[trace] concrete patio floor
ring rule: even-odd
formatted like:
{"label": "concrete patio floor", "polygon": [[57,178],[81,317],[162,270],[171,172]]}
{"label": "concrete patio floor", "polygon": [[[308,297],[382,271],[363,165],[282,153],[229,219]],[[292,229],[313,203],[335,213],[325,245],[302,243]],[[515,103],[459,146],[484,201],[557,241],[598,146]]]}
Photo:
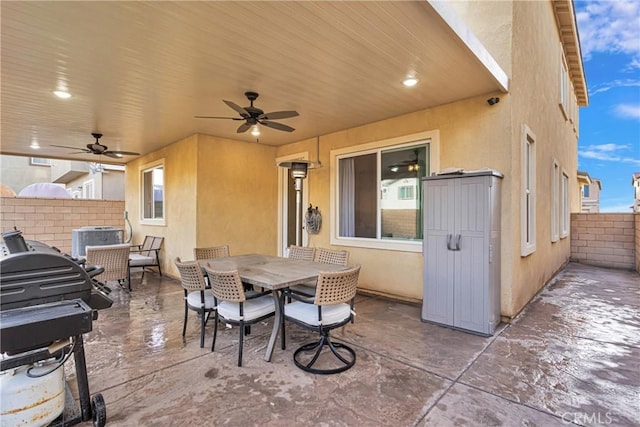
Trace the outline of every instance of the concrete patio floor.
{"label": "concrete patio floor", "polygon": [[[287,350],[281,350],[279,340],[271,363],[263,360],[272,320],[255,326],[245,341],[244,367],[237,367],[237,330],[219,329],[215,352],[210,352],[213,322],[207,326],[205,349],[199,348],[199,324],[194,313],[190,311],[186,342],[182,341],[183,293],[178,281],[146,273],[142,285],[139,276],[133,276],[133,293],[113,289],[114,307],[101,311],[92,332],[84,336],[91,394],[102,393],[107,405],[107,424],[111,426],[181,426],[185,425],[276,426],[338,425],[343,426],[483,426],[640,425],[640,276],[633,272],[570,264],[526,308],[511,325],[502,325],[493,337],[481,337],[420,321],[420,305],[360,294],[356,302],[356,321],[333,333],[334,338],[349,343],[357,352],[356,366],[341,374],[325,376],[308,374],[296,368],[291,358],[295,347],[316,337],[292,325],[287,325]],[[67,369],[67,376],[74,377],[73,369]]]}

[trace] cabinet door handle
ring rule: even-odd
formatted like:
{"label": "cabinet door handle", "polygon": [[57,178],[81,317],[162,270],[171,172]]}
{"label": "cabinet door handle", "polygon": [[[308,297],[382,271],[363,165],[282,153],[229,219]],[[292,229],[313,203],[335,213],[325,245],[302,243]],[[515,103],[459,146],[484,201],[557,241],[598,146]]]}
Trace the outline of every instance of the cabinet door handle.
{"label": "cabinet door handle", "polygon": [[456,245],[455,250],[458,251],[460,250],[461,236],[461,234],[458,234],[456,238]]}
{"label": "cabinet door handle", "polygon": [[454,250],[451,246],[451,242],[452,236],[453,235],[449,234],[447,236],[447,249],[450,250]]}

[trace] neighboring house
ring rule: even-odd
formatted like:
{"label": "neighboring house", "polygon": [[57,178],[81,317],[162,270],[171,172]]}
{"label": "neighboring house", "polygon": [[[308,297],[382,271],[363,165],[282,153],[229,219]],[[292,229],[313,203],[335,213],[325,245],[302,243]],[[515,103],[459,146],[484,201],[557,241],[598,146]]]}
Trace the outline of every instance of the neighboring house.
{"label": "neighboring house", "polygon": [[[194,134],[126,164],[126,207],[138,235],[163,235],[166,241],[162,270],[177,276],[172,260],[189,255],[199,245],[230,244],[232,254],[253,253],[283,253],[290,182],[287,171],[275,167],[276,162],[295,159],[321,160],[322,167],[310,170],[304,182],[304,202],[318,206],[324,218],[319,234],[306,236],[309,246],[349,249],[350,263],[363,265],[359,286],[371,292],[416,301],[423,299],[422,227],[401,231],[401,238],[392,237],[399,228],[383,221],[394,209],[413,219],[422,217],[420,178],[454,166],[470,170],[490,168],[503,173],[500,239],[501,314],[512,319],[570,258],[569,226],[570,212],[580,210],[580,195],[575,189],[577,164],[578,106],[587,106],[588,100],[573,5],[570,1],[510,1],[492,2],[460,1],[433,5],[443,16],[442,25],[433,32],[450,31],[454,21],[456,34],[474,34],[477,39],[470,44],[460,43],[458,50],[435,57],[415,58],[444,68],[456,68],[455,56],[473,54],[499,81],[504,74],[506,85],[481,94],[465,89],[465,82],[455,82],[463,96],[429,109],[417,111],[282,146],[249,143],[203,134]],[[391,164],[405,164],[415,158],[420,152],[419,169],[405,171],[407,180],[386,185]],[[391,206],[381,189],[396,194]],[[345,203],[347,187],[352,191],[353,203]],[[414,203],[399,205],[413,198]]]}
{"label": "neighboring house", "polygon": [[577,176],[580,189],[581,203],[581,208],[580,212],[585,213],[599,213],[600,193],[602,189],[601,180],[596,178],[591,178],[588,172],[578,171]]}
{"label": "neighboring house", "polygon": [[54,183],[63,185],[72,198],[115,200],[124,200],[124,166],[43,158],[1,155],[0,159],[1,169],[0,182],[14,190],[17,194],[28,185],[35,183]]}
{"label": "neighboring house", "polygon": [[51,160],[42,158],[5,155],[0,155],[0,182],[9,187],[17,194],[23,189],[31,184],[41,182],[51,182]]}
{"label": "neighboring house", "polygon": [[632,211],[635,213],[640,212],[640,172],[638,172],[633,174],[631,183],[634,189],[634,194],[633,199],[634,201],[632,206]]}

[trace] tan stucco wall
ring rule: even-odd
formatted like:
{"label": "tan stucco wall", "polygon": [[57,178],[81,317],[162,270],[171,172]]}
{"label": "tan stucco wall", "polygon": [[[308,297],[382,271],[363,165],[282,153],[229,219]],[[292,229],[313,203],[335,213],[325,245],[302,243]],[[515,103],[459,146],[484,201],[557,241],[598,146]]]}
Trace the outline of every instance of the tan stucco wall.
{"label": "tan stucco wall", "polygon": [[204,247],[228,244],[232,255],[250,253],[277,254],[277,168],[275,164],[276,147],[219,138],[207,135],[198,135],[197,178],[198,193],[196,219],[196,243],[198,247]]}
{"label": "tan stucco wall", "polygon": [[[471,170],[488,167],[506,173],[503,186],[510,187],[510,145],[505,143],[509,136],[509,104],[508,99],[491,108],[486,102],[487,96],[481,96],[431,109],[425,110],[320,137],[320,157],[323,167],[311,170],[308,177],[310,202],[319,207],[324,217],[322,229],[318,235],[309,236],[309,246],[342,248],[350,251],[350,264],[363,264],[359,282],[359,288],[383,294],[387,294],[411,300],[421,300],[423,292],[423,253],[416,253],[330,245],[330,229],[328,225],[332,220],[330,210],[330,151],[342,148],[433,130],[439,130],[440,148],[440,168],[461,167]],[[278,157],[307,151],[311,160],[316,160],[316,139],[279,147]]]}
{"label": "tan stucco wall", "polygon": [[[503,251],[503,277],[503,289],[510,289],[507,295],[503,292],[503,315],[512,316],[518,313],[523,307],[570,257],[570,238],[561,239],[555,243],[551,243],[552,173],[554,158],[558,161],[561,169],[568,173],[569,183],[576,182],[577,160],[577,136],[571,123],[565,119],[559,106],[560,88],[561,47],[551,2],[514,2],[513,45],[520,47],[513,52],[513,73],[511,82],[512,116],[511,140],[513,145],[512,170],[519,172],[513,174],[513,185],[504,191],[511,191],[512,206],[509,214],[513,219],[510,225],[511,242],[502,241],[512,249],[508,254]],[[536,251],[525,258],[520,256],[521,211],[520,206],[521,184],[520,175],[522,127],[525,123],[536,136]],[[571,208],[579,206],[579,197],[574,186],[570,185]],[[512,270],[505,273],[504,268]]]}
{"label": "tan stucco wall", "polygon": [[[133,229],[133,236],[132,243],[141,244],[146,235],[160,236],[165,238],[161,255],[162,269],[164,273],[174,276],[178,275],[173,261],[177,256],[186,259],[192,259],[192,252],[196,242],[196,212],[198,191],[197,190],[197,135],[193,135],[148,155],[140,157],[126,165],[125,181],[126,185],[126,206]],[[144,225],[140,223],[140,185],[141,171],[148,165],[164,158],[165,198],[165,210],[166,222],[164,226],[158,225]]]}
{"label": "tan stucco wall", "polygon": [[[141,243],[145,235],[165,236],[162,264],[163,272],[174,277],[179,276],[174,264],[176,256],[186,260],[193,259],[193,248],[229,244],[232,254],[255,253],[275,254],[277,246],[276,222],[277,214],[277,172],[274,147],[195,134],[126,165],[126,206],[134,231],[133,243]],[[165,190],[166,204],[165,208],[166,222],[164,226],[140,225],[140,172],[147,165],[164,158]]]}

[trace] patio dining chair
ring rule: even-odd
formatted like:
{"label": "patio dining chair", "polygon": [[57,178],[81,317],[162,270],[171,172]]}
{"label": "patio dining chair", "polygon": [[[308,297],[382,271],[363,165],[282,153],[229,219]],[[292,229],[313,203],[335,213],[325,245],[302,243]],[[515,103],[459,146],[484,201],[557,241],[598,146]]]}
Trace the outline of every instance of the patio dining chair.
{"label": "patio dining chair", "polygon": [[129,271],[129,262],[130,244],[116,244],[114,245],[86,246],[86,263],[89,265],[98,265],[104,267],[104,272],[94,277],[94,279],[100,282],[105,283],[113,281],[117,282],[120,287],[124,287],[124,283],[126,282],[128,290],[131,291],[131,285]]}
{"label": "patio dining chair", "polygon": [[197,261],[188,261],[182,262],[179,257],[175,259],[175,264],[180,274],[181,282],[184,292],[184,300],[185,304],[182,336],[185,337],[189,310],[197,312],[199,316],[201,324],[200,341],[200,348],[204,347],[204,343],[205,327],[209,319],[211,312],[215,312],[215,300],[210,290],[206,288],[203,271]]}
{"label": "patio dining chair", "polygon": [[[298,300],[284,306],[284,315],[282,321],[282,343],[285,348],[284,336],[285,320],[291,321],[303,328],[320,333],[320,337],[318,341],[305,344],[295,350],[293,357],[295,365],[304,371],[316,374],[332,374],[342,372],[350,368],[355,364],[356,356],[355,351],[345,344],[331,341],[330,331],[346,324],[353,320],[354,312],[354,304],[360,269],[359,265],[349,269],[338,272],[324,272],[319,274],[317,282],[316,293],[312,300],[291,293],[291,297]],[[320,359],[322,367],[314,366]],[[321,355],[327,347],[330,351]]]}
{"label": "patio dining chair", "polygon": [[198,248],[194,248],[194,259],[196,260],[211,259],[225,257],[230,257],[229,245],[223,245],[221,246],[210,247]]}
{"label": "patio dining chair", "polygon": [[211,352],[215,350],[218,322],[239,326],[239,341],[238,366],[242,366],[243,352],[243,336],[248,333],[247,327],[275,315],[275,306],[272,296],[264,295],[248,299],[245,293],[242,281],[237,270],[227,271],[214,271],[205,265],[205,270],[209,280],[216,307],[215,314],[215,324]]}
{"label": "patio dining chair", "polygon": [[[337,250],[322,248],[314,248],[312,261],[329,264],[344,265],[346,266],[349,258],[349,252],[346,250]],[[312,282],[296,285],[290,287],[291,292],[311,298],[315,295],[316,287],[316,281]],[[304,249],[310,249],[308,248],[301,248]]]}

